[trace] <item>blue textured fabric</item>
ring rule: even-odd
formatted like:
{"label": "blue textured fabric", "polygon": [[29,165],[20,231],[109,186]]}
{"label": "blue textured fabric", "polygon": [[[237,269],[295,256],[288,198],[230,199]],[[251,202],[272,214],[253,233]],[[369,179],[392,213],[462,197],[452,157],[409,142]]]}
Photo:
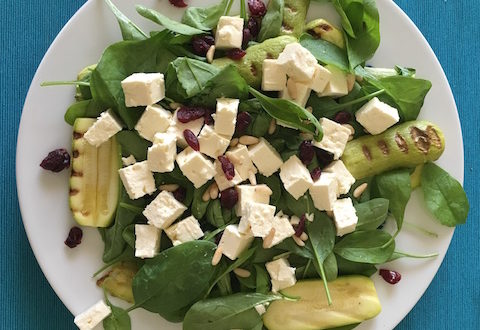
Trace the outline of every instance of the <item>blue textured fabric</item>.
{"label": "blue textured fabric", "polygon": [[[0,60],[0,131],[2,135],[0,153],[1,213],[0,232],[0,329],[74,329],[72,316],[53,292],[37,265],[24,231],[19,211],[15,183],[15,149],[18,125],[24,100],[30,82],[43,55],[61,28],[85,1],[79,0],[60,1],[54,0],[32,1],[17,0],[0,2],[0,33],[2,49]],[[478,57],[480,53],[480,25],[477,20],[480,15],[480,1],[464,0],[394,0],[415,22],[430,43],[445,70],[457,102],[462,124],[465,147],[465,187],[471,203],[471,210],[467,224],[457,229],[445,260],[438,273],[422,299],[398,327],[400,329],[480,329],[480,230],[478,201],[480,197],[478,185],[474,183],[474,176],[479,167],[480,138],[478,101],[480,97],[480,69]]]}

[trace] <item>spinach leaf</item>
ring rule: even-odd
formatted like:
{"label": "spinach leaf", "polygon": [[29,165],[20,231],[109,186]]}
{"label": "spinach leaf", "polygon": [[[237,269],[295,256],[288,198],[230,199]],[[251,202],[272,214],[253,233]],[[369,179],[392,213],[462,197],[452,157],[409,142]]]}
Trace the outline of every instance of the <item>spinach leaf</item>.
{"label": "spinach leaf", "polygon": [[291,212],[295,215],[300,216],[314,212],[315,208],[313,204],[313,200],[308,192],[306,193],[297,200],[287,192],[286,192],[281,195],[284,196],[286,201],[286,205]]}
{"label": "spinach leaf", "polygon": [[271,177],[266,177],[262,175],[258,175],[257,178],[257,182],[260,184],[265,184],[272,190],[272,194],[270,197],[270,205],[277,205],[279,200],[280,200],[282,185],[278,176],[274,175],[269,176]]}
{"label": "spinach leaf", "polygon": [[133,282],[133,292],[136,307],[142,307],[152,312],[162,315],[167,315],[186,307],[196,301],[207,289],[214,273],[214,267],[210,264],[216,247],[214,243],[206,241],[190,241],[168,249],[162,252],[154,258],[147,260],[145,264],[134,277]]}
{"label": "spinach leaf", "polygon": [[295,241],[291,238],[287,238],[276,246],[279,249],[284,250],[290,252],[295,255],[308,259],[314,259],[314,257],[311,246],[307,244],[305,247],[301,247],[295,243]]}
{"label": "spinach leaf", "polygon": [[323,134],[322,128],[316,117],[312,115],[309,111],[288,100],[275,98],[271,98],[250,87],[249,89],[251,94],[259,101],[265,110],[270,116],[304,132],[310,133],[314,134],[315,141],[321,141]]}
{"label": "spinach leaf", "polygon": [[369,277],[376,273],[377,269],[374,265],[367,263],[363,263],[351,261],[344,258],[338,255],[336,255],[337,264],[338,268],[339,275],[363,275]]}
{"label": "spinach leaf", "polygon": [[326,276],[327,281],[332,281],[336,279],[338,275],[338,269],[336,257],[334,253],[333,252],[329,254],[325,260],[323,265],[325,273],[325,278]]}
{"label": "spinach leaf", "polygon": [[358,222],[356,226],[357,231],[369,230],[373,230],[378,228],[386,219],[388,215],[389,200],[384,198],[376,198],[363,203],[355,204],[356,213],[358,218]]}
{"label": "spinach leaf", "polygon": [[255,271],[256,275],[256,292],[259,293],[267,294],[270,290],[270,279],[268,273],[266,269],[263,265],[254,264]]}
{"label": "spinach leaf", "polygon": [[266,136],[272,119],[263,109],[260,103],[255,99],[251,99],[240,103],[239,112],[248,112],[252,119],[252,123],[246,128],[245,134],[260,137]]}
{"label": "spinach leaf", "polygon": [[218,228],[226,224],[226,222],[224,218],[223,219],[223,214],[220,202],[221,201],[217,198],[209,203],[206,212],[206,218],[209,223],[213,226],[217,228]]}
{"label": "spinach leaf", "polygon": [[276,37],[280,35],[282,27],[283,22],[284,8],[284,0],[271,0],[268,4],[267,11],[261,22],[261,28],[257,38],[258,42],[262,42],[268,39]]}
{"label": "spinach leaf", "polygon": [[79,118],[86,117],[91,118],[95,118],[99,116],[105,109],[93,100],[89,98],[88,100],[84,100],[76,102],[69,106],[64,116],[64,120],[70,125],[73,125],[76,119]]}
{"label": "spinach leaf", "polygon": [[135,223],[133,223],[125,227],[122,233],[122,237],[125,242],[130,247],[133,249],[135,249],[135,239],[136,241],[135,232]]}
{"label": "spinach leaf", "polygon": [[178,33],[182,35],[189,35],[191,36],[201,34],[205,34],[205,31],[195,28],[185,24],[180,23],[171,19],[164,15],[152,9],[150,9],[140,5],[136,5],[136,10],[140,15],[164,27],[168,30]]}
{"label": "spinach leaf", "polygon": [[238,329],[251,329],[261,322],[261,318],[254,308],[257,305],[267,303],[281,298],[280,296],[257,293],[238,293],[224,297],[211,299],[200,301],[194,304],[186,314],[183,325],[183,330],[202,330],[206,329],[213,330],[220,330],[237,328]]}
{"label": "spinach leaf", "polygon": [[350,71],[349,64],[346,52],[342,49],[328,41],[321,39],[316,39],[312,36],[305,33],[301,35],[299,40],[300,44],[307,49],[314,55],[317,60],[323,64],[328,64],[333,65],[337,67],[346,72]]}
{"label": "spinach leaf", "polygon": [[140,137],[136,131],[130,131],[124,130],[117,133],[116,136],[117,142],[121,145],[122,151],[122,155],[126,157],[130,155],[133,155],[137,161],[141,161],[146,160],[147,156],[148,147],[152,146],[152,143]]}
{"label": "spinach leaf", "polygon": [[203,201],[202,197],[206,190],[210,187],[211,183],[207,182],[206,184],[199,188],[194,190],[193,195],[193,197],[191,209],[192,215],[197,219],[202,219],[207,211],[210,202],[210,198],[208,201]]}
{"label": "spinach leaf", "polygon": [[354,38],[355,36],[355,32],[354,34],[353,28],[347,15],[344,9],[340,3],[340,0],[331,0],[332,3],[335,8],[341,19],[342,26],[348,35]]}
{"label": "spinach leaf", "polygon": [[468,215],[469,207],[469,203],[465,192],[460,183],[441,168],[435,164],[428,162],[423,168],[421,176],[421,185],[426,203],[427,207],[442,225],[453,227],[457,225],[465,223]]}
{"label": "spinach leaf", "polygon": [[336,244],[334,248],[335,253],[348,260],[356,262],[375,264],[383,263],[389,260],[395,248],[395,242],[391,235],[381,230],[372,230],[370,231],[358,231],[347,235]]}
{"label": "spinach leaf", "polygon": [[104,0],[116,17],[124,40],[142,40],[147,38],[147,35],[134,23],[126,16],[113,4],[111,0]]}
{"label": "spinach leaf", "polygon": [[181,22],[194,28],[202,30],[207,31],[214,29],[217,25],[219,18],[224,14],[225,10],[228,0],[223,0],[217,5],[205,8],[199,7],[188,7],[184,13]]}
{"label": "spinach leaf", "polygon": [[111,308],[112,312],[108,317],[103,320],[103,326],[105,330],[131,330],[131,321],[128,312],[119,307],[112,305],[105,293],[105,300],[107,305]]}

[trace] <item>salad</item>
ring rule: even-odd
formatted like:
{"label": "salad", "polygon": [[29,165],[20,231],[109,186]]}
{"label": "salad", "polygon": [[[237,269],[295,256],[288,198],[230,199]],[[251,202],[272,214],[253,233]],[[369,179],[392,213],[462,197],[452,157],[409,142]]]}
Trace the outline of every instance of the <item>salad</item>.
{"label": "salad", "polygon": [[[391,285],[401,280],[401,274],[380,265],[399,258],[434,258],[396,249],[394,241],[404,226],[404,211],[413,189],[422,189],[427,208],[442,225],[453,226],[466,222],[469,205],[461,184],[433,162],[440,157],[446,144],[441,129],[432,122],[416,119],[432,83],[417,77],[413,68],[372,68],[366,64],[379,46],[379,16],[374,1],[331,1],[343,23],[338,28],[322,18],[305,22],[310,1],[272,0],[267,5],[258,0],[240,1],[240,16],[231,15],[234,0],[224,0],[209,8],[187,7],[180,23],[152,9],[136,6],[138,14],[160,25],[158,31],[144,32],[120,12],[110,0],[105,1],[117,18],[124,40],[107,47],[98,63],[81,70],[76,81],[46,83],[46,85],[76,84],[76,100],[66,111],[64,120],[74,128],[71,156],[65,149],[53,150],[40,165],[55,172],[71,167],[69,206],[78,225],[97,227],[105,245],[102,268],[94,275],[106,298],[74,318],[79,329],[90,329],[102,322],[105,329],[131,329],[129,312],[141,307],[172,322],[183,322],[183,329],[349,329],[379,314],[381,307],[371,276],[377,272]],[[65,242],[71,248],[81,243],[82,229],[74,226]],[[132,304],[124,309],[110,303],[110,295]],[[397,229],[389,233],[383,226],[391,214]],[[171,1],[174,6],[186,6],[183,1]]]}

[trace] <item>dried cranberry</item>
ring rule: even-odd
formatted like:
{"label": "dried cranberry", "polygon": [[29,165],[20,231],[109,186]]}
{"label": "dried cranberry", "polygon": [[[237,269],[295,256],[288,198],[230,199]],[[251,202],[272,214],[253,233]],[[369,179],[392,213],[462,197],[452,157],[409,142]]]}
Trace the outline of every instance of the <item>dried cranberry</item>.
{"label": "dried cranberry", "polygon": [[305,215],[302,215],[300,219],[299,224],[295,226],[295,236],[300,237],[305,230],[306,219]]}
{"label": "dried cranberry", "polygon": [[169,1],[172,5],[176,7],[183,8],[189,6],[183,1],[185,0],[169,0]]}
{"label": "dried cranberry", "polygon": [[241,134],[246,131],[252,120],[252,119],[251,115],[247,112],[240,112],[237,116],[236,128],[236,132],[240,134]]}
{"label": "dried cranberry", "polygon": [[183,132],[184,137],[187,143],[193,150],[198,151],[200,150],[200,147],[199,142],[197,137],[191,130],[187,129],[186,128]]}
{"label": "dried cranberry", "polygon": [[300,144],[299,151],[299,157],[303,164],[307,165],[311,163],[315,154],[315,150],[313,145],[311,141],[305,140]]}
{"label": "dried cranberry", "polygon": [[220,199],[221,206],[227,209],[232,209],[238,201],[238,194],[237,190],[233,187],[231,187],[221,192]]}
{"label": "dried cranberry", "polygon": [[198,107],[189,107],[183,106],[178,110],[177,115],[178,120],[182,123],[187,123],[194,120],[204,117],[206,111],[204,108]]}
{"label": "dried cranberry", "polygon": [[315,147],[315,151],[318,163],[319,163],[320,168],[324,168],[330,164],[334,159],[334,154],[325,150],[318,148]]}
{"label": "dried cranberry", "polygon": [[233,60],[239,60],[243,58],[246,54],[247,53],[243,50],[238,48],[234,48],[227,51],[226,54],[227,57]]}
{"label": "dried cranberry", "polygon": [[243,31],[243,35],[242,48],[246,48],[248,44],[248,42],[252,40],[252,36],[250,30],[248,28],[244,28]]}
{"label": "dried cranberry", "polygon": [[317,167],[313,169],[310,173],[311,177],[314,182],[318,180],[320,177],[322,172],[320,167]]}
{"label": "dried cranberry", "polygon": [[258,35],[260,30],[260,25],[256,17],[251,16],[247,22],[247,28],[249,29],[251,37],[255,39]]}
{"label": "dried cranberry", "polygon": [[334,117],[334,121],[340,124],[345,124],[351,121],[352,119],[352,115],[348,112],[344,111],[340,111],[336,113]]}
{"label": "dried cranberry", "polygon": [[398,283],[401,279],[401,274],[396,271],[389,270],[385,269],[381,269],[380,268],[379,273],[385,281],[393,285],[394,284]]}
{"label": "dried cranberry", "polygon": [[70,248],[74,248],[81,243],[82,237],[83,237],[83,233],[81,229],[78,227],[75,226],[70,229],[70,230],[67,238],[64,243]]}
{"label": "dried cranberry", "polygon": [[209,35],[206,35],[202,36],[196,36],[192,38],[192,44],[193,50],[196,55],[202,56],[206,56],[207,53],[210,47],[215,44],[215,41],[213,37]]}
{"label": "dried cranberry", "polygon": [[260,0],[248,0],[248,5],[250,12],[253,16],[263,17],[266,13],[267,10],[265,4]]}
{"label": "dried cranberry", "polygon": [[70,164],[70,155],[66,149],[61,148],[52,151],[44,158],[40,165],[43,169],[52,171],[53,172],[59,172],[66,168],[69,168]]}
{"label": "dried cranberry", "polygon": [[213,120],[212,114],[214,111],[210,109],[205,109],[204,122],[208,125],[212,125],[214,122],[214,118]]}
{"label": "dried cranberry", "polygon": [[176,200],[180,202],[183,202],[185,200],[186,196],[186,189],[182,187],[179,187],[179,188],[174,191],[173,190],[173,195]]}
{"label": "dried cranberry", "polygon": [[222,169],[224,173],[226,178],[230,181],[234,178],[235,174],[235,171],[233,163],[225,156],[219,156],[218,159],[220,161]]}

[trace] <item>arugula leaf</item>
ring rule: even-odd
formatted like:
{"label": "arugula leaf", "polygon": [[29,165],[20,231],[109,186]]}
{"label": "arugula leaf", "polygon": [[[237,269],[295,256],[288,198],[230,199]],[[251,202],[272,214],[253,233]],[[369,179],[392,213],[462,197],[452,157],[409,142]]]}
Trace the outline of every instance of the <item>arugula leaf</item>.
{"label": "arugula leaf", "polygon": [[151,142],[144,139],[135,131],[124,130],[117,133],[116,136],[117,141],[120,145],[122,150],[122,155],[126,157],[130,155],[133,155],[137,161],[142,161],[147,159],[147,153],[148,149],[152,144]]}
{"label": "arugula leaf", "polygon": [[350,69],[347,55],[344,49],[342,49],[335,45],[325,40],[321,39],[316,39],[312,36],[305,33],[301,35],[299,40],[300,44],[307,49],[314,55],[317,60],[323,64],[328,64],[333,65],[339,68],[344,71],[348,72]]}
{"label": "arugula leaf", "polygon": [[205,8],[201,7],[188,7],[184,13],[181,22],[194,28],[202,30],[207,31],[214,29],[217,25],[219,18],[224,14],[227,4],[228,0],[223,0],[217,5]]}
{"label": "arugula leaf", "polygon": [[67,110],[64,116],[64,121],[73,126],[74,123],[77,118],[87,117],[90,118],[96,118],[106,109],[102,107],[93,100],[89,98],[88,100],[84,100],[73,103]]}
{"label": "arugula leaf", "polygon": [[369,231],[358,231],[347,235],[336,244],[334,248],[334,252],[344,258],[350,261],[363,263],[376,264],[387,262],[393,254],[395,247],[395,242],[391,235],[381,230],[373,230]]}
{"label": "arugula leaf", "polygon": [[111,0],[104,0],[116,17],[122,34],[123,40],[142,40],[148,38],[148,36],[134,23],[126,16],[113,4]]}
{"label": "arugula leaf", "polygon": [[288,100],[268,97],[251,87],[248,89],[252,95],[259,101],[265,110],[270,116],[287,124],[303,132],[312,133],[316,141],[321,141],[323,134],[322,128],[316,117],[312,115],[309,111]]}
{"label": "arugula leaf", "polygon": [[108,317],[103,320],[103,326],[105,330],[131,330],[131,321],[128,312],[119,307],[113,305],[109,300],[105,292],[105,300],[107,305],[111,308],[112,312]]}
{"label": "arugula leaf", "polygon": [[457,225],[465,223],[468,215],[469,207],[469,203],[466,194],[461,185],[457,180],[452,177],[445,171],[434,163],[428,162],[423,168],[421,176],[421,185],[427,207],[442,225],[453,227]]}
{"label": "arugula leaf", "polygon": [[389,204],[389,200],[384,198],[376,198],[363,203],[355,204],[356,214],[358,218],[358,222],[356,226],[356,231],[368,230],[372,230],[376,229],[383,223],[384,223],[388,215]]}
{"label": "arugula leaf", "polygon": [[284,0],[271,0],[268,4],[267,11],[261,22],[261,28],[257,40],[258,42],[262,42],[268,39],[276,37],[280,35],[282,27],[284,11]]}
{"label": "arugula leaf", "polygon": [[164,27],[168,30],[184,35],[188,35],[192,36],[194,35],[205,34],[205,31],[195,28],[185,24],[180,23],[171,19],[164,15],[152,9],[150,9],[140,5],[136,5],[136,11],[142,16]]}

